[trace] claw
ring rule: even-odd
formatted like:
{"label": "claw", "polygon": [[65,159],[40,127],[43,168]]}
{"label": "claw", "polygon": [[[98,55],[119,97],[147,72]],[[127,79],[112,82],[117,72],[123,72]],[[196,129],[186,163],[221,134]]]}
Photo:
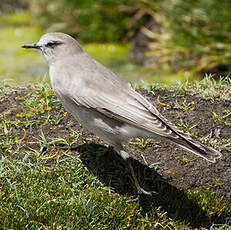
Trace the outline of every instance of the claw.
{"label": "claw", "polygon": [[125,201],[128,203],[135,202],[139,201],[139,196],[134,199],[132,199]]}
{"label": "claw", "polygon": [[139,187],[138,192],[139,195],[145,194],[144,195],[152,196],[154,194],[159,194],[155,191],[147,191],[145,190],[141,187]]}
{"label": "claw", "polygon": [[149,192],[140,187],[138,190],[138,196],[136,198],[125,201],[128,203],[132,202],[136,202],[140,201],[140,197],[143,195],[148,196],[152,196],[154,194],[159,194],[155,191],[151,191]]}

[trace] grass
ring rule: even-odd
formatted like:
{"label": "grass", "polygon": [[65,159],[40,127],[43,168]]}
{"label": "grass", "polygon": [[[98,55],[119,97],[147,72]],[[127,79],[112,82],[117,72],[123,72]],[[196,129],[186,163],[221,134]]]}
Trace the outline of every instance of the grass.
{"label": "grass", "polygon": [[[191,94],[196,95],[200,95],[200,97],[209,100],[218,99],[230,101],[231,99],[231,79],[229,76],[225,77],[220,76],[218,79],[214,79],[213,75],[210,74],[205,76],[202,80],[198,81],[174,81],[171,85],[167,86],[165,84],[161,83],[155,83],[153,84],[146,81],[142,81],[137,83],[132,84],[132,87],[136,89],[143,88],[147,89],[150,93],[150,91],[154,91],[160,89],[165,89],[166,87],[171,90],[172,89],[176,89],[183,92],[184,91],[190,91]],[[181,105],[175,105],[181,107],[183,106],[186,110],[193,106],[193,104],[189,104],[187,105],[183,104]]]}
{"label": "grass", "polygon": [[[127,229],[131,228],[146,229],[154,228],[159,229],[188,229],[200,226],[208,227],[210,223],[212,228],[223,227],[219,229],[227,229],[231,226],[224,223],[230,223],[230,202],[226,201],[224,197],[219,197],[208,191],[170,191],[171,197],[164,197],[164,193],[161,194],[163,198],[157,198],[150,200],[144,204],[125,202],[129,197],[120,195],[115,193],[108,187],[103,186],[98,179],[91,174],[83,165],[79,157],[69,157],[49,168],[45,166],[44,162],[38,160],[28,161],[28,157],[26,154],[22,160],[13,160],[3,159],[0,164],[0,170],[1,174],[0,178],[1,190],[0,223],[3,228],[38,229],[61,229],[65,228],[70,229]],[[223,224],[211,224],[219,222]],[[196,213],[199,209],[200,213]],[[228,215],[224,218],[224,214]]]}
{"label": "grass", "polygon": [[[215,193],[208,188],[201,190],[177,189],[173,187],[163,187],[159,189],[159,195],[146,199],[141,199],[139,203],[125,202],[134,196],[134,190],[128,173],[118,159],[110,156],[107,162],[102,161],[101,157],[108,153],[107,148],[97,148],[88,144],[87,139],[81,137],[77,131],[72,128],[72,124],[65,123],[65,128],[70,130],[67,136],[60,133],[52,134],[52,127],[61,125],[63,119],[69,120],[68,115],[61,107],[48,83],[28,86],[31,90],[26,94],[21,93],[20,88],[13,88],[5,83],[0,87],[0,101],[3,102],[6,98],[10,99],[12,94],[24,109],[16,109],[14,105],[2,110],[0,128],[0,226],[4,229],[196,229],[231,229],[231,202],[228,198]],[[198,93],[202,92],[206,81],[211,87],[221,89],[211,94],[212,90],[205,94],[207,98],[228,98],[230,85],[226,85],[226,80],[221,80],[216,84],[208,79],[193,86],[188,84],[178,85],[181,89],[186,88],[191,91],[193,89]],[[76,140],[83,143],[84,151],[75,151],[74,156],[71,150]],[[138,140],[134,144],[141,148],[145,148],[149,141]],[[184,104],[179,107],[185,109],[191,109],[190,105]],[[27,136],[29,131],[35,135],[32,139]],[[111,183],[117,184],[118,189],[112,188]],[[183,162],[187,163],[189,161],[186,157]],[[152,85],[152,89],[160,87]],[[81,152],[85,152],[86,156],[82,156]],[[95,154],[91,155],[94,148]],[[57,114],[52,111],[59,111]],[[46,133],[50,131],[50,136]]]}

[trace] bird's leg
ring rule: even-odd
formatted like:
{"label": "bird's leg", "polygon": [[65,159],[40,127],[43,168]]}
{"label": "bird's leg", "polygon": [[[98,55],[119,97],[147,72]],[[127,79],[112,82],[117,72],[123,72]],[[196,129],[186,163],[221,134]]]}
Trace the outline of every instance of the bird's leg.
{"label": "bird's leg", "polygon": [[131,159],[129,158],[128,157],[127,161],[132,177],[138,193],[138,195],[144,194],[145,195],[152,195],[153,193],[157,193],[155,192],[149,192],[143,189],[140,185],[135,175],[134,170],[131,163]]}
{"label": "bird's leg", "polygon": [[[142,188],[139,183],[135,175],[134,170],[131,163],[131,158],[130,158],[128,153],[124,150],[122,146],[120,144],[119,148],[118,146],[114,148],[117,153],[127,162],[133,179],[135,185],[138,193],[138,197],[139,196],[142,194],[151,196],[153,194],[157,192],[153,191],[149,192]],[[132,201],[138,200],[140,198],[133,200]]]}

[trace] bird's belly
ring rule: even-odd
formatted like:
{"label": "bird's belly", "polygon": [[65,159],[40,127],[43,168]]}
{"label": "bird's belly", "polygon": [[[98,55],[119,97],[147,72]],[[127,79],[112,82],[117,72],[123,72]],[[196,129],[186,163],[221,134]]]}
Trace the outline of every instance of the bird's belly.
{"label": "bird's belly", "polygon": [[126,141],[129,139],[136,137],[154,137],[153,134],[142,129],[136,127],[132,125],[112,119],[92,109],[81,108],[73,114],[78,121],[80,123],[84,126],[90,131],[108,143],[112,145],[116,143],[121,143]]}
{"label": "bird's belly", "polygon": [[78,121],[80,123],[90,131],[102,139],[110,144],[126,141],[129,137],[122,132],[121,131],[122,126],[123,128],[123,123],[107,117],[92,109],[80,108],[79,110],[74,113],[72,113]]}
{"label": "bird's belly", "polygon": [[125,135],[121,135],[120,130],[123,125],[123,123],[107,117],[93,109],[91,109],[81,106],[79,106],[70,101],[65,98],[59,98],[61,101],[65,109],[73,115],[78,122],[94,134],[110,144],[112,144],[116,142],[120,142],[126,139],[128,139]]}

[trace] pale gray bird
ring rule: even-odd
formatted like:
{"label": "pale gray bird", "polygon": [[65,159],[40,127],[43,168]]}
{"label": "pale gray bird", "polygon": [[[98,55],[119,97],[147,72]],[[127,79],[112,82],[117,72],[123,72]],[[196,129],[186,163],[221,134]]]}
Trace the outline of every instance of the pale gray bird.
{"label": "pale gray bird", "polygon": [[49,73],[53,90],[62,103],[65,109],[71,113],[82,125],[109,144],[123,159],[127,161],[136,187],[139,194],[151,194],[151,192],[145,191],[139,184],[135,176],[130,160],[130,156],[123,147],[122,143],[133,137],[152,138],[171,142],[211,162],[214,162],[221,157],[221,153],[192,139],[186,134],[183,133],[179,130],[160,114],[156,108],[141,95],[132,89],[115,74],[85,53],[77,41],[67,34],[56,32],[44,34],[37,43],[26,45],[22,48],[33,48],[37,49],[43,54],[49,65]]}

